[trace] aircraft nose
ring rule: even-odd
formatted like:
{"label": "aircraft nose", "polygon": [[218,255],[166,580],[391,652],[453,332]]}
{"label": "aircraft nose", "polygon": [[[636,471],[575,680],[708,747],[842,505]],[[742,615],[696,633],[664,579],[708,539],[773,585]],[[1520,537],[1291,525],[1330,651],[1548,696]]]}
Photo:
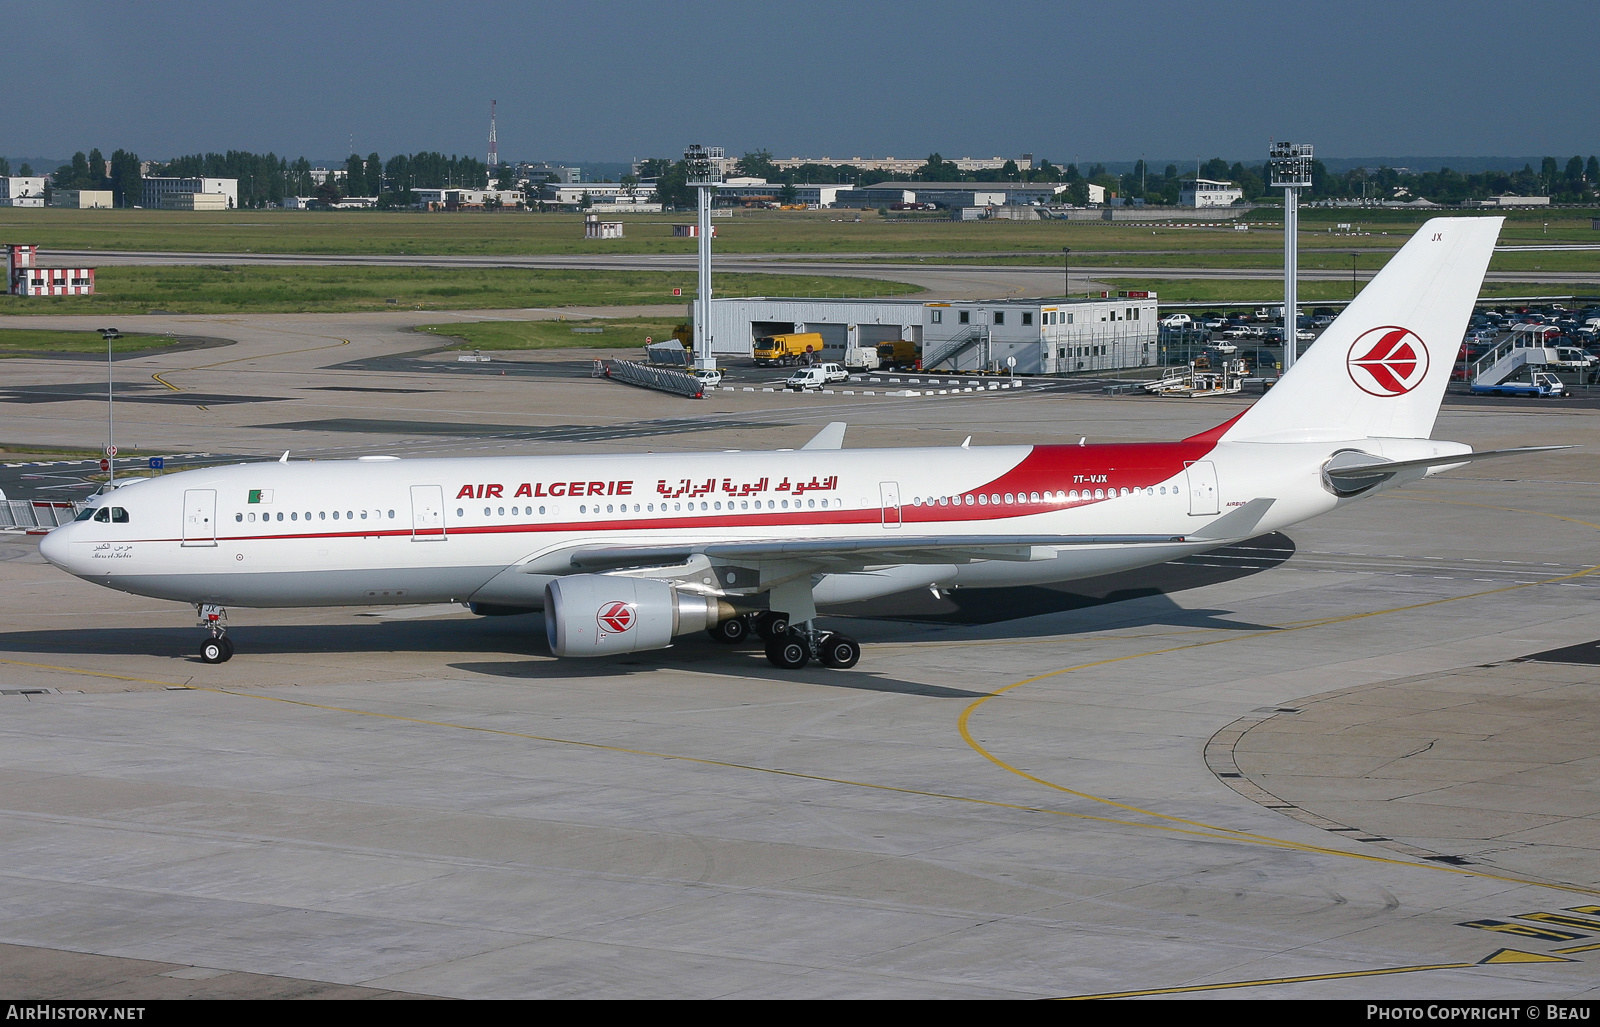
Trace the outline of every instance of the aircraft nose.
{"label": "aircraft nose", "polygon": [[63,569],[68,569],[67,564],[70,548],[70,541],[68,537],[71,531],[71,525],[64,525],[51,531],[40,540],[39,549],[40,555],[50,563]]}

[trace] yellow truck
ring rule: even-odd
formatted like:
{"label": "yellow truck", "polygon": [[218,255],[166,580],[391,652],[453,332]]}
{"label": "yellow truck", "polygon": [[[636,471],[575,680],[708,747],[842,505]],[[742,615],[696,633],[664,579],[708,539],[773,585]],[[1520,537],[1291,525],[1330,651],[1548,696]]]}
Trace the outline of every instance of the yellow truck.
{"label": "yellow truck", "polygon": [[759,337],[754,341],[753,356],[757,365],[786,365],[800,361],[806,353],[811,353],[813,358],[819,360],[824,346],[823,338],[820,333],[795,333]]}
{"label": "yellow truck", "polygon": [[878,345],[877,352],[880,368],[892,370],[898,369],[909,370],[919,369],[921,357],[920,349],[914,341],[908,340],[884,341]]}

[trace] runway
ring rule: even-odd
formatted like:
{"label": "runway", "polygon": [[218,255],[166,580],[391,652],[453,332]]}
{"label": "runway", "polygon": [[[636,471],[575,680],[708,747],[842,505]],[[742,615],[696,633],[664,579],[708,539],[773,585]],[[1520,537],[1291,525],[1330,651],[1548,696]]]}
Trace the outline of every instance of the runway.
{"label": "runway", "polygon": [[[1054,997],[1129,995],[1317,998],[1594,998],[1600,957],[1600,665],[1582,660],[1600,634],[1598,415],[1583,406],[1446,404],[1436,434],[1481,448],[1573,442],[1587,447],[1452,472],[1246,545],[1137,574],[1035,589],[908,594],[840,611],[867,653],[854,671],[778,672],[758,654],[687,636],[671,649],[600,662],[551,660],[536,617],[476,618],[455,607],[229,612],[239,655],[224,665],[200,664],[192,609],[103,590],[42,564],[32,537],[0,537],[0,754],[8,785],[0,800],[0,973],[11,994],[89,998],[412,995],[515,998]],[[559,372],[498,376],[384,362],[417,347],[402,314],[128,318],[133,327],[232,338],[232,347],[119,360],[116,374],[183,398],[119,407],[119,442],[151,451],[322,459],[359,453],[543,453],[792,448],[829,420],[849,421],[848,446],[1179,438],[1228,419],[1248,400],[1176,401],[1037,389],[916,399],[719,392],[698,403]],[[103,441],[104,403],[69,387],[99,373],[80,361],[9,360],[8,395],[48,392],[52,401],[0,405],[4,441],[93,447]],[[581,365],[581,352],[519,355],[519,360]],[[307,423],[366,421],[367,432]],[[480,428],[428,435],[430,423]]]}
{"label": "runway", "polygon": [[[929,290],[928,299],[1061,295],[1063,270],[1052,266],[945,263],[934,260],[908,260],[904,254],[717,254],[716,267],[719,272],[786,273],[887,279],[915,284]],[[363,255],[105,251],[52,251],[52,259],[79,261],[101,266],[260,265],[328,266],[339,265],[444,268],[509,268],[625,271],[694,269],[694,254],[457,256],[451,255]],[[1282,281],[1280,267],[1241,268],[1150,266],[1135,264],[1124,266],[1079,266],[1074,272],[1074,289],[1102,289],[1101,279]],[[1600,268],[1584,271],[1489,271],[1485,282],[1563,284],[1586,288],[1600,285]],[[1302,280],[1349,282],[1349,270],[1301,268]],[[1369,280],[1379,267],[1360,269],[1360,280]],[[1123,255],[1136,260],[1137,252]]]}

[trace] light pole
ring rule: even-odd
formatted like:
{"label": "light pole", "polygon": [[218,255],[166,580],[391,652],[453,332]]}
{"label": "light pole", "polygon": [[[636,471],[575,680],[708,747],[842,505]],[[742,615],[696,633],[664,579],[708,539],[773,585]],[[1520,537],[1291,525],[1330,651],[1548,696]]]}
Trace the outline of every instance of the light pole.
{"label": "light pole", "polygon": [[1271,187],[1284,189],[1284,280],[1283,329],[1283,366],[1286,373],[1293,364],[1297,348],[1298,196],[1299,190],[1312,186],[1312,145],[1274,142],[1269,147],[1269,162],[1271,169]]}
{"label": "light pole", "polygon": [[716,363],[711,347],[712,340],[709,333],[709,305],[712,293],[711,280],[711,208],[712,198],[722,179],[721,162],[724,153],[721,147],[703,147],[699,144],[691,144],[684,153],[687,170],[687,184],[696,189],[698,204],[698,294],[695,306],[694,329],[694,366],[698,369],[715,369]]}
{"label": "light pole", "polygon": [[1071,299],[1070,278],[1070,247],[1064,247],[1062,251],[1064,256],[1064,296]]}
{"label": "light pole", "polygon": [[103,329],[102,334],[107,344],[108,378],[108,440],[105,452],[107,456],[108,488],[114,485],[114,461],[116,450],[114,439],[114,416],[113,393],[114,384],[113,367],[113,340],[121,334],[115,329]]}

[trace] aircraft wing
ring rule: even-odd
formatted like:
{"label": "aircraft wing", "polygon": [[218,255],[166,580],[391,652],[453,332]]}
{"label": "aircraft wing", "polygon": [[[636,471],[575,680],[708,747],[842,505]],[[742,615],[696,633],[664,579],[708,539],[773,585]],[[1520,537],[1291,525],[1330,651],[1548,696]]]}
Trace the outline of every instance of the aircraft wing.
{"label": "aircraft wing", "polygon": [[798,561],[859,566],[879,564],[960,563],[976,560],[1005,560],[1023,562],[1055,558],[1054,546],[1158,545],[1185,541],[1185,537],[1166,534],[1119,534],[1115,535],[1006,535],[908,536],[865,539],[781,539],[695,543],[667,546],[612,546],[580,548],[570,556],[574,570],[595,571],[681,564],[698,555],[721,561]]}

